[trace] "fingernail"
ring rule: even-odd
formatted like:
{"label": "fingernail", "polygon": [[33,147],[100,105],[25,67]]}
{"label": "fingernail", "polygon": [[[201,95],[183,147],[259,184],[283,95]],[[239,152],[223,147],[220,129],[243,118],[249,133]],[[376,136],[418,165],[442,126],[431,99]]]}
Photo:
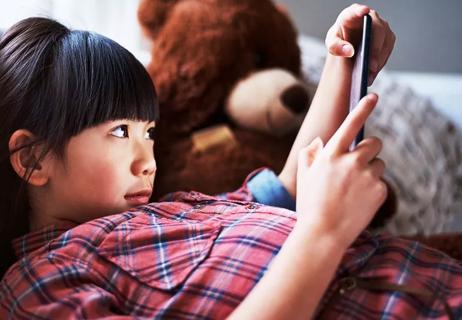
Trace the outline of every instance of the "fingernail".
{"label": "fingernail", "polygon": [[323,141],[322,140],[318,135],[312,142],[313,145],[317,147],[319,147],[319,145],[322,149],[323,145]]}
{"label": "fingernail", "polygon": [[308,146],[309,148],[313,148],[317,143],[319,143],[318,141],[319,137],[317,137],[311,141]]}
{"label": "fingernail", "polygon": [[342,46],[342,53],[349,57],[353,56],[354,51],[352,46],[347,44],[346,44]]}
{"label": "fingernail", "polygon": [[372,101],[374,101],[378,99],[378,98],[377,94],[373,93],[369,93],[367,96],[368,99]]}

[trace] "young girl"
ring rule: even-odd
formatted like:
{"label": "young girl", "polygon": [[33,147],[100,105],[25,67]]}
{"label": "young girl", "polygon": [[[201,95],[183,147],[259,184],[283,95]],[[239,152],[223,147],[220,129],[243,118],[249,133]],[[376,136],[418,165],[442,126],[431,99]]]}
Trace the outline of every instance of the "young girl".
{"label": "young girl", "polygon": [[[149,197],[152,188],[155,165],[153,157],[153,139],[154,121],[157,117],[156,97],[152,83],[141,64],[133,58],[131,54],[109,39],[86,32],[72,32],[63,26],[47,19],[31,18],[20,22],[3,35],[0,48],[0,89],[2,96],[0,100],[1,174],[2,179],[1,188],[1,252],[6,254],[5,261],[10,265],[14,260],[10,246],[11,240],[28,232],[63,221],[81,223],[100,216],[123,211],[140,203],[141,197]],[[135,158],[132,168],[134,178],[126,179],[119,168]],[[140,196],[132,195],[138,192],[146,192]]]}
{"label": "young girl", "polygon": [[[429,303],[422,309],[417,298],[353,290],[343,297],[336,297],[328,309],[318,303],[332,281],[335,290],[338,276],[348,274],[376,276],[418,286],[417,277],[407,277],[408,270],[418,271],[432,265],[432,273],[421,277],[425,288],[442,288],[451,305],[461,309],[462,270],[457,263],[439,254],[405,242],[363,234],[353,248],[346,250],[369,222],[387,194],[382,178],[384,163],[376,157],[382,146],[377,138],[367,138],[351,153],[348,148],[377,102],[376,95],[368,95],[345,120],[353,46],[347,41],[356,42],[363,14],[370,13],[375,21],[371,82],[385,63],[393,47],[394,37],[386,22],[365,6],[353,5],[342,12],[328,34],[327,43],[330,50],[319,89],[282,173],[269,183],[282,185],[297,201],[297,216],[287,210],[255,203],[251,184],[262,172],[251,175],[241,189],[221,199],[193,192],[172,194],[167,202],[147,204],[152,191],[156,168],[153,153],[153,132],[157,119],[156,96],[150,79],[144,69],[131,54],[109,39],[87,32],[69,30],[58,23],[44,18],[25,19],[6,32],[0,42],[0,108],[1,196],[1,252],[7,258],[0,290],[0,318],[86,318],[112,317],[223,318],[229,315],[239,318],[308,318],[316,313],[321,317],[337,316],[347,304],[350,317],[401,314],[406,307],[407,314],[442,315],[442,304]],[[423,267],[413,259],[425,262]]]}

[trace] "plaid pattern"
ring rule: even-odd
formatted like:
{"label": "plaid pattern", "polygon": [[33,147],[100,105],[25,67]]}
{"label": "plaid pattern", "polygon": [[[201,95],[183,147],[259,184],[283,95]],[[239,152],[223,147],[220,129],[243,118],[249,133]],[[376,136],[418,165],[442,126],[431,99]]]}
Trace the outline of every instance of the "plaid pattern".
{"label": "plaid pattern", "polygon": [[[226,317],[243,299],[265,272],[293,227],[296,220],[295,214],[289,210],[252,203],[252,195],[245,185],[239,191],[216,198],[193,192],[172,194],[165,202],[149,204],[124,213],[98,219],[70,228],[51,227],[27,235],[14,242],[20,260],[7,272],[0,285],[0,319],[77,319],[128,316],[133,317],[185,319],[221,319]],[[347,276],[366,277],[378,277],[397,284],[403,284],[440,293],[450,305],[455,316],[462,319],[462,268],[457,262],[442,254],[415,243],[385,236],[364,233],[346,253],[337,275],[323,299],[317,314],[320,319],[409,319],[422,318],[446,319],[444,308],[438,301],[422,301],[413,296],[395,292],[377,292],[350,286],[339,291],[339,280]]]}

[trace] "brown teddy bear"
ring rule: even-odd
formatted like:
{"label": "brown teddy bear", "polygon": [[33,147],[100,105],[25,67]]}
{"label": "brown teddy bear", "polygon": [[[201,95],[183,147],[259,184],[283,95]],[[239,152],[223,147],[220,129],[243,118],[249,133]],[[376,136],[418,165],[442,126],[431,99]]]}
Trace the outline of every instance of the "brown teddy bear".
{"label": "brown teddy bear", "polygon": [[[239,186],[248,173],[261,166],[269,166],[276,170],[281,169],[294,137],[293,132],[299,125],[309,105],[309,89],[297,78],[300,74],[300,52],[297,43],[297,34],[287,15],[280,11],[271,1],[259,0],[179,0],[175,1],[143,0],[140,4],[138,16],[145,33],[153,40],[152,59],[148,67],[158,92],[162,119],[159,123],[156,151],[159,173],[157,177],[155,195],[161,195],[171,191],[191,189],[208,193],[217,193],[231,190]],[[231,124],[230,117],[240,124],[237,128]],[[245,128],[252,128],[262,131],[258,133]]]}
{"label": "brown teddy bear", "polygon": [[[158,169],[154,199],[166,193],[179,190],[194,190],[210,194],[215,194],[236,189],[251,171],[265,165],[278,172],[282,169],[298,128],[306,112],[315,89],[308,86],[299,79],[301,72],[301,56],[297,41],[297,33],[286,12],[269,0],[141,0],[138,12],[138,17],[145,33],[153,42],[152,59],[147,68],[155,84],[159,98],[161,120],[158,124],[155,150]],[[384,219],[394,212],[394,196],[390,198],[377,217],[376,224],[381,225]]]}

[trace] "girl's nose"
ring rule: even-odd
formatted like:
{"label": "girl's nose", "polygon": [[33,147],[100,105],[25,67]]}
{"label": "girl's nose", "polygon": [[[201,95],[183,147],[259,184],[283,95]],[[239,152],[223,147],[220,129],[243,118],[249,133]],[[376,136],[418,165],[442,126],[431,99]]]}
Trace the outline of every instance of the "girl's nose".
{"label": "girl's nose", "polygon": [[154,174],[156,170],[156,160],[155,162],[152,146],[149,147],[143,146],[138,149],[137,155],[132,164],[132,171],[135,176],[150,176]]}

